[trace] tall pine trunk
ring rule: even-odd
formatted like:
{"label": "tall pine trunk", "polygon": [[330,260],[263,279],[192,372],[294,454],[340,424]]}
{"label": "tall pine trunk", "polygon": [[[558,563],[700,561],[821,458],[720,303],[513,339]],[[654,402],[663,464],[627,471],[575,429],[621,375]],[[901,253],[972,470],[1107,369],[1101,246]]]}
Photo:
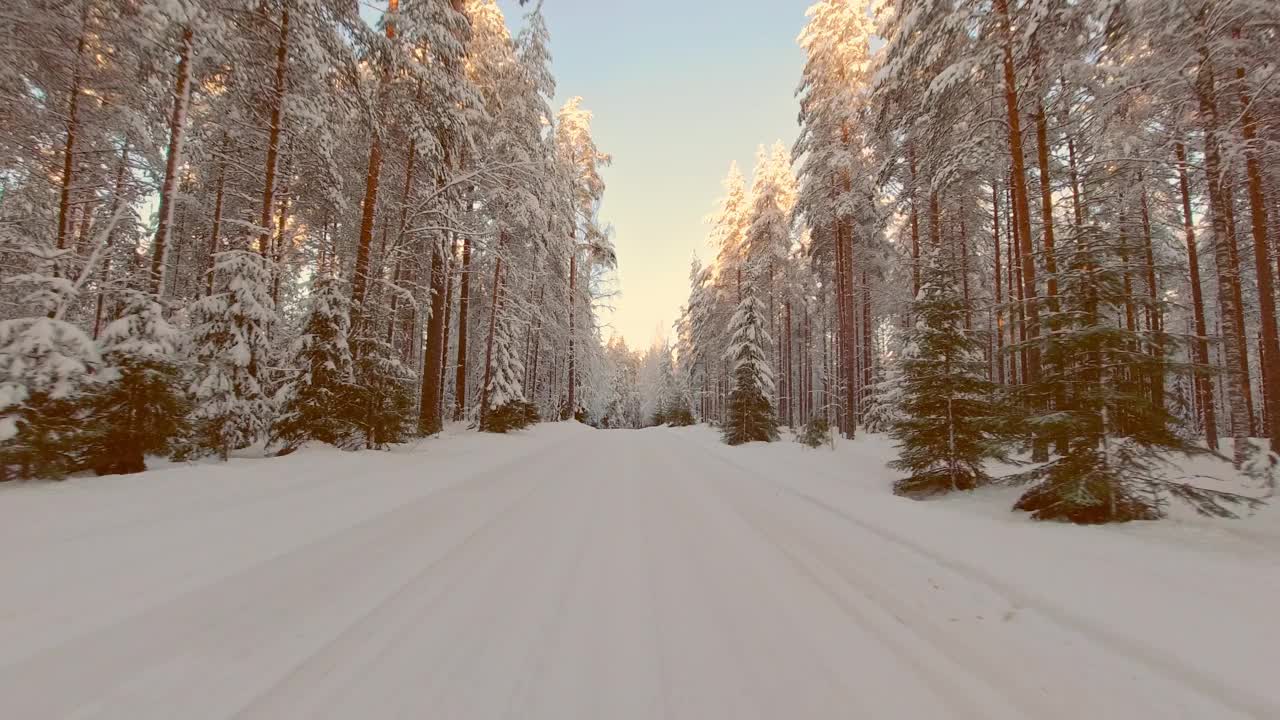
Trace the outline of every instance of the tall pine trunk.
{"label": "tall pine trunk", "polygon": [[1219,445],[1213,387],[1209,375],[1208,334],[1200,275],[1197,240],[1194,228],[1185,145],[1179,142],[1174,145],[1178,168],[1184,226],[1196,337],[1193,342],[1196,366],[1195,377],[1196,395],[1208,447],[1216,451]]}
{"label": "tall pine trunk", "polygon": [[444,355],[444,339],[445,262],[441,237],[431,241],[430,294],[430,316],[428,320],[419,419],[419,430],[424,435],[434,435],[442,430],[440,406],[442,367]]}
{"label": "tall pine trunk", "polygon": [[223,216],[227,162],[225,155],[228,140],[224,137],[221,148],[217,179],[215,185],[215,198],[208,249],[206,296],[212,295],[214,291],[216,256],[219,251]]}
{"label": "tall pine trunk", "polygon": [[458,305],[457,336],[457,365],[455,379],[455,399],[453,419],[460,422],[465,416],[467,404],[467,364],[468,342],[468,316],[470,300],[470,274],[471,244],[469,236],[464,236],[463,241],[460,275],[460,289]]}
{"label": "tall pine trunk", "polygon": [[489,411],[493,366],[493,355],[497,320],[501,295],[502,273],[503,262],[501,252],[503,243],[500,236],[499,243],[499,250],[495,261],[494,274],[489,323],[487,333],[485,363],[481,389],[480,416],[480,423],[483,425]]}
{"label": "tall pine trunk", "polygon": [[285,0],[282,9],[278,42],[277,47],[273,90],[271,98],[271,108],[263,186],[259,241],[259,250],[264,258],[269,257],[268,251],[277,171],[279,162],[279,151],[286,78],[289,36],[289,2]]}
{"label": "tall pine trunk", "polygon": [[1000,211],[998,183],[992,179],[992,197],[993,219],[992,230],[994,257],[994,281],[993,285],[995,321],[996,328],[995,337],[995,354],[996,382],[1002,386],[1006,384],[1004,352],[1004,329],[1005,321],[1003,309],[1000,222]]}
{"label": "tall pine trunk", "polygon": [[117,166],[108,218],[113,224],[105,239],[105,245],[108,255],[103,264],[101,283],[97,294],[92,338],[97,340],[103,327],[106,313],[106,298],[111,279],[113,267],[110,258],[110,250],[114,246],[115,234],[115,220],[118,216],[124,201],[123,195],[129,154],[129,142],[127,138],[123,143]]}
{"label": "tall pine trunk", "polygon": [[1280,337],[1278,333],[1275,300],[1275,282],[1271,261],[1271,249],[1267,223],[1267,213],[1257,135],[1257,119],[1253,111],[1244,67],[1237,67],[1236,72],[1242,116],[1242,131],[1245,142],[1246,169],[1256,276],[1259,299],[1261,326],[1259,352],[1262,375],[1266,427],[1272,452],[1280,452]]}
{"label": "tall pine trunk", "polygon": [[1222,344],[1225,366],[1226,399],[1234,442],[1233,463],[1240,468],[1246,459],[1249,427],[1249,409],[1246,404],[1245,378],[1240,373],[1243,331],[1240,327],[1236,291],[1238,280],[1237,269],[1232,262],[1232,241],[1227,222],[1227,199],[1224,194],[1223,170],[1221,162],[1220,133],[1213,69],[1208,46],[1203,44],[1199,48],[1200,58],[1196,84],[1201,120],[1205,134],[1205,167],[1208,184],[1209,208],[1214,235],[1215,259],[1218,271],[1219,301],[1222,312]]}
{"label": "tall pine trunk", "polygon": [[89,5],[88,0],[81,0],[80,29],[77,40],[76,53],[69,92],[67,128],[63,152],[63,164],[59,195],[59,204],[56,249],[61,250],[66,249],[71,225],[70,219],[72,187],[75,180],[75,165],[76,145],[79,128],[79,99],[82,92],[82,73],[87,41]]}
{"label": "tall pine trunk", "polygon": [[179,61],[177,68],[172,110],[169,122],[169,139],[165,172],[160,195],[158,212],[159,220],[153,242],[149,286],[151,294],[159,296],[164,288],[169,235],[173,221],[178,185],[178,176],[185,134],[186,116],[191,90],[191,60],[194,36],[189,26],[182,31]]}
{"label": "tall pine trunk", "polygon": [[1008,0],[993,0],[1000,19],[1004,88],[1009,131],[1008,135],[1012,166],[1011,181],[1020,254],[1021,294],[1020,302],[1025,319],[1023,330],[1027,340],[1034,342],[1025,350],[1024,383],[1034,383],[1039,379],[1040,357],[1039,348],[1033,344],[1039,335],[1039,314],[1034,251],[1031,234],[1029,201],[1026,183],[1026,163],[1023,149],[1018,87],[1013,52],[1013,35],[1009,13]]}
{"label": "tall pine trunk", "polygon": [[1150,306],[1147,312],[1147,327],[1152,336],[1151,353],[1157,364],[1151,375],[1151,397],[1153,406],[1163,410],[1165,406],[1165,376],[1164,366],[1166,351],[1164,336],[1164,319],[1159,304],[1159,291],[1154,254],[1154,246],[1147,191],[1140,175],[1139,180],[1141,187],[1140,202],[1146,282]]}
{"label": "tall pine trunk", "polygon": [[[562,419],[573,419],[576,415],[576,386],[577,382],[576,351],[576,327],[577,251],[575,246],[571,244],[569,285],[568,292],[568,317],[569,321],[568,346],[568,401]],[[572,242],[576,244],[576,235]]]}

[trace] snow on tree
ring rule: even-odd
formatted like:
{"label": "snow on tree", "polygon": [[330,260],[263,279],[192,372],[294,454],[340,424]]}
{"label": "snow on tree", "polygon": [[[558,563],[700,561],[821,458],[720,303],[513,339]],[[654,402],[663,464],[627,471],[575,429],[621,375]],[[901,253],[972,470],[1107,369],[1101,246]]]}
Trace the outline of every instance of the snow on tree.
{"label": "snow on tree", "polygon": [[958,264],[942,250],[933,250],[923,268],[921,293],[910,310],[915,324],[908,332],[901,367],[902,375],[900,409],[902,417],[890,430],[899,446],[899,457],[890,467],[910,474],[895,484],[895,493],[917,498],[977,488],[990,480],[983,463],[1007,456],[1000,431],[1003,419],[994,401],[994,385],[987,379],[981,339],[965,328],[966,302],[958,288]]}
{"label": "snow on tree", "polygon": [[863,427],[869,433],[883,433],[888,432],[903,419],[902,411],[903,393],[903,374],[900,360],[895,354],[882,358],[876,366],[873,377],[874,381],[870,388],[863,415]]}
{"label": "snow on tree", "polygon": [[729,398],[727,412],[722,434],[726,444],[735,445],[757,441],[769,442],[778,439],[777,422],[770,398],[775,390],[773,372],[768,362],[767,353],[771,340],[766,328],[766,309],[755,295],[754,288],[749,285],[743,289],[743,297],[730,323],[730,341],[725,356],[732,362],[734,386]]}
{"label": "snow on tree", "polygon": [[218,254],[215,270],[218,291],[195,302],[190,309],[192,354],[197,366],[197,374],[190,390],[195,404],[192,415],[196,449],[215,453],[225,460],[231,452],[257,443],[267,436],[276,410],[272,393],[273,376],[271,336],[279,321],[271,297],[272,273],[268,262],[259,254],[246,250],[235,250]]}
{"label": "snow on tree", "polygon": [[320,276],[313,281],[306,320],[302,332],[292,343],[291,379],[287,380],[280,394],[280,414],[273,425],[272,436],[287,451],[310,441],[316,441],[344,448],[354,448],[360,436],[360,389],[355,383],[350,345],[350,302],[343,283],[333,276]]}
{"label": "snow on tree", "polygon": [[496,321],[497,326],[493,333],[492,370],[483,392],[479,427],[482,431],[502,433],[523,428],[537,421],[538,417],[536,408],[524,398],[522,386],[524,368],[516,349],[512,313],[508,311],[502,313]]}
{"label": "snow on tree", "polygon": [[1198,453],[1199,449],[1176,436],[1167,408],[1154,403],[1141,379],[1154,372],[1165,373],[1165,361],[1136,351],[1146,345],[1144,334],[1107,320],[1130,303],[1141,306],[1147,302],[1126,281],[1120,248],[1124,233],[1103,225],[1083,237],[1070,254],[1062,272],[1062,306],[1054,340],[1044,358],[1042,387],[1068,387],[1053,411],[1030,418],[1030,425],[1051,438],[1059,438],[1060,456],[1020,477],[1036,483],[1014,505],[1037,519],[1091,524],[1163,518],[1171,497],[1186,502],[1205,515],[1231,517],[1241,508],[1256,507],[1255,500],[1186,483],[1169,476],[1177,471],[1170,459],[1180,453]]}
{"label": "snow on tree", "polygon": [[80,468],[86,393],[92,392],[98,381],[96,374],[101,367],[101,357],[92,340],[80,329],[68,322],[46,317],[30,317],[0,321],[0,478],[14,471],[19,478],[43,477],[60,478]]}
{"label": "snow on tree", "polygon": [[694,420],[685,388],[677,376],[677,372],[673,362],[671,348],[665,344],[660,347],[655,346],[651,351],[658,357],[657,382],[652,393],[654,397],[653,410],[650,416],[652,424],[657,425],[688,426],[693,424]]}
{"label": "snow on tree", "polygon": [[389,343],[377,337],[366,337],[353,340],[354,371],[359,392],[356,412],[364,446],[368,449],[383,448],[406,440],[411,430],[415,374],[411,368],[405,365]]}
{"label": "snow on tree", "polygon": [[121,316],[106,327],[99,339],[100,352],[107,369],[103,374],[102,387],[90,398],[92,431],[88,433],[87,464],[100,475],[137,473],[146,470],[145,458],[149,455],[167,454],[187,431],[188,398],[183,390],[184,368],[179,359],[183,339],[181,332],[166,320],[163,308],[153,296],[135,291],[125,294]]}

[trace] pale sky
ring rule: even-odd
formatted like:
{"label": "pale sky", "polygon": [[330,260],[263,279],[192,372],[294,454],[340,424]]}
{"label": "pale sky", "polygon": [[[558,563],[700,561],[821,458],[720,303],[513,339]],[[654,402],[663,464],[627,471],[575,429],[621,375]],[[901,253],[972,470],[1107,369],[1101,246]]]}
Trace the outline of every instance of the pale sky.
{"label": "pale sky", "polygon": [[[781,140],[790,147],[797,134],[795,91],[805,59],[795,40],[805,23],[804,12],[812,0],[545,0],[544,11],[551,31],[558,104],[577,94],[594,114],[594,135],[601,150],[613,154],[614,164],[604,172],[607,189],[601,217],[615,226],[621,296],[614,299],[615,312],[604,320],[634,348],[646,348],[657,335],[666,335],[687,297],[689,264],[694,252],[706,260],[707,216],[712,213],[730,162],[736,160],[749,179],[757,146]],[[499,0],[512,28],[518,28],[524,11],[515,0]]]}

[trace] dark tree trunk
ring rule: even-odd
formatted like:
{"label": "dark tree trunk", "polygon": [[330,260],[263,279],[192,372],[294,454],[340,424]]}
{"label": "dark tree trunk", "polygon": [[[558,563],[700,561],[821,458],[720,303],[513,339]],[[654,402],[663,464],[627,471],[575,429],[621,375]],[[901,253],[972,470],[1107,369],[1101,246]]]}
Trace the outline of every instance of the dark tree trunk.
{"label": "dark tree trunk", "polygon": [[1193,343],[1196,363],[1195,380],[1196,394],[1208,447],[1216,451],[1219,447],[1213,387],[1209,375],[1208,335],[1198,257],[1198,247],[1193,218],[1185,146],[1181,143],[1176,143],[1175,150],[1178,166],[1184,226],[1196,337]]}
{"label": "dark tree trunk", "polygon": [[430,317],[427,324],[427,334],[420,407],[419,428],[422,435],[432,435],[441,431],[442,423],[440,403],[442,368],[445,349],[444,343],[445,262],[441,238],[435,238],[431,244],[430,294]]}
{"label": "dark tree trunk", "polygon": [[273,92],[270,100],[271,108],[262,200],[259,241],[259,250],[264,258],[269,257],[269,241],[271,229],[276,177],[279,161],[279,149],[282,126],[282,115],[285,91],[289,36],[289,4],[287,0],[283,4],[277,48]]}
{"label": "dark tree trunk", "polygon": [[185,117],[190,94],[191,74],[191,58],[193,47],[193,31],[186,27],[182,34],[179,62],[177,68],[173,104],[169,124],[169,139],[165,173],[160,195],[158,212],[159,220],[153,243],[149,286],[152,294],[158,296],[163,292],[166,270],[166,256],[170,231],[172,225],[177,192],[178,176],[185,133]]}
{"label": "dark tree trunk", "polygon": [[455,379],[455,403],[453,419],[458,422],[465,417],[468,396],[467,387],[468,318],[470,299],[470,271],[471,245],[469,235],[463,239],[460,275],[460,295],[458,305],[457,340],[457,365]]}

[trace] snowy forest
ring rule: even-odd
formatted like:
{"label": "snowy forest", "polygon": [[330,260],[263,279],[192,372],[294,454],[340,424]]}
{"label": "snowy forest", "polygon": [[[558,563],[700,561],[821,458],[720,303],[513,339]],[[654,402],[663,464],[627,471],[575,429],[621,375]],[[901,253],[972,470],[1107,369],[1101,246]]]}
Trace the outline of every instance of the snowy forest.
{"label": "snowy forest", "polygon": [[148,456],[219,457],[259,444],[282,454],[314,440],[350,449],[379,448],[438,431],[451,419],[501,433],[543,419],[581,418],[599,400],[604,352],[595,312],[616,259],[609,232],[597,219],[605,187],[599,172],[611,160],[592,141],[591,114],[576,97],[555,112],[548,29],[539,7],[532,6],[514,38],[495,0],[393,0],[373,19],[350,0],[72,0],[13,0],[0,8],[0,423],[0,479],[139,472]]}
{"label": "snowy forest", "polygon": [[[813,5],[799,40],[808,58],[798,85],[800,136],[794,147],[761,148],[750,184],[732,167],[710,226],[715,256],[690,268],[690,296],[677,329],[680,376],[698,419],[719,423],[729,443],[774,439],[784,425],[815,446],[838,434],[889,433],[899,445],[897,493],[923,498],[997,482],[1027,485],[1016,506],[1037,518],[1091,523],[1163,517],[1171,501],[1185,501],[1204,514],[1230,517],[1257,505],[1256,499],[1189,483],[1164,471],[1187,455],[1218,453],[1268,493],[1280,437],[1280,365],[1275,298],[1280,201],[1280,5],[1270,0],[953,0],[822,0]],[[988,469],[1003,462],[1023,465],[998,479]]]}
{"label": "snowy forest", "polygon": [[603,429],[712,423],[731,445],[792,435],[810,445],[885,433],[898,445],[896,492],[917,499],[999,483],[1027,486],[1016,506],[1038,518],[1088,523],[1161,518],[1175,500],[1214,517],[1257,508],[1262,498],[1189,482],[1166,471],[1185,455],[1217,456],[1271,494],[1280,436],[1280,356],[1275,297],[1280,221],[1280,6],[1266,0],[819,0],[798,40],[807,58],[796,91],[800,138],[760,149],[750,180],[734,165],[709,224],[714,256],[694,263],[673,340],[638,353],[604,331],[618,257],[601,211],[610,156],[596,145],[581,97],[555,110],[549,28],[536,2],[513,35],[495,0],[392,0],[374,10],[348,0],[13,0],[0,9],[0,256],[0,479],[141,472],[148,457],[225,459],[249,447],[285,455],[313,441],[352,450],[385,448],[438,433],[451,421],[502,434],[544,420],[577,420]]}

